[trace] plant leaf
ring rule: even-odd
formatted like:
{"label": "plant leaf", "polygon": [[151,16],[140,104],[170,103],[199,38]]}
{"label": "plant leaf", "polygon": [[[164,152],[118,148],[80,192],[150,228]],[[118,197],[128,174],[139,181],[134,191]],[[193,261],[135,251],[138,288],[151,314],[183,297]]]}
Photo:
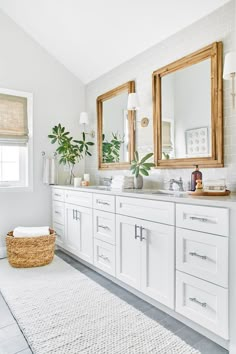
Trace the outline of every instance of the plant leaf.
{"label": "plant leaf", "polygon": [[148,171],[144,169],[140,169],[140,173],[146,176],[150,176],[149,175]]}
{"label": "plant leaf", "polygon": [[140,162],[142,164],[146,161],[151,157],[153,156],[153,153],[149,153],[143,157]]}

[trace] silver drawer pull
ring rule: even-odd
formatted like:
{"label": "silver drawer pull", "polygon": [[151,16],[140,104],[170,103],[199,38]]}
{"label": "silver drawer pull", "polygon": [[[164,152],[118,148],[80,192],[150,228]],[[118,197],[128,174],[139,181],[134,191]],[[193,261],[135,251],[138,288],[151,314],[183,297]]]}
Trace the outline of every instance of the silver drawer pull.
{"label": "silver drawer pull", "polygon": [[60,216],[61,213],[57,211],[55,211],[55,214],[59,214]]}
{"label": "silver drawer pull", "polygon": [[100,254],[102,255],[98,255],[98,257],[103,259],[104,260],[109,262],[110,264],[110,260],[107,256]]}
{"label": "silver drawer pull", "polygon": [[98,228],[101,228],[106,230],[110,230],[110,228],[108,226],[104,225],[98,225]]}
{"label": "silver drawer pull", "polygon": [[98,205],[99,204],[106,205],[110,206],[110,203],[106,202],[107,201],[97,200]]}
{"label": "silver drawer pull", "polygon": [[77,210],[75,210],[75,217],[76,221],[79,220],[80,220],[80,212]]}
{"label": "silver drawer pull", "polygon": [[140,228],[136,223],[135,225],[135,239],[139,238],[140,236],[138,234],[138,228]]}
{"label": "silver drawer pull", "polygon": [[141,226],[140,229],[140,241],[146,240],[145,239],[145,237],[143,235],[143,230],[145,230],[145,228]]}
{"label": "silver drawer pull", "polygon": [[205,308],[207,305],[207,303],[205,302],[201,302],[195,298],[189,298],[189,300],[200,305],[201,306]]}
{"label": "silver drawer pull", "polygon": [[189,252],[189,255],[201,258],[201,259],[206,260],[207,258],[207,256],[201,255],[195,252]]}
{"label": "silver drawer pull", "polygon": [[61,195],[56,193],[53,195],[60,197],[61,197]]}
{"label": "silver drawer pull", "polygon": [[208,218],[193,216],[188,217],[192,220],[196,220],[202,222],[207,222],[210,220]]}

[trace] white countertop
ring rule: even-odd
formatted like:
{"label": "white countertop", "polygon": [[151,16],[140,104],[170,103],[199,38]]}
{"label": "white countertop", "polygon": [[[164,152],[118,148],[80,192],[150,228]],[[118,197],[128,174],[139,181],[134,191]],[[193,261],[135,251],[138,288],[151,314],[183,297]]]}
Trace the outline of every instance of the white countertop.
{"label": "white countertop", "polygon": [[119,196],[139,198],[154,200],[158,200],[168,202],[184,203],[193,204],[203,205],[218,206],[231,206],[232,208],[232,203],[236,203],[236,193],[232,193],[228,196],[213,196],[209,197],[201,196],[198,197],[189,195],[185,192],[183,193],[176,191],[176,194],[172,195],[158,194],[152,194],[159,190],[152,189],[127,189],[122,191],[118,190],[108,190],[99,188],[99,186],[77,187],[72,186],[68,185],[53,185],[52,188],[57,188],[78,191],[112,195]]}

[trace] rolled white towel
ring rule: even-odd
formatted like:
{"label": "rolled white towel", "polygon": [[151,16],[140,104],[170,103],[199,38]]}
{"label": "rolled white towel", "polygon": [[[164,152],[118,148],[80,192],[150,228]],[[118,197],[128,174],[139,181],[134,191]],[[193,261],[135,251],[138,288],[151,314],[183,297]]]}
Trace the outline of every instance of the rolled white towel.
{"label": "rolled white towel", "polygon": [[49,227],[48,226],[44,226],[42,227],[16,227],[13,232],[13,236],[16,237],[31,237],[44,236],[48,236],[50,233]]}

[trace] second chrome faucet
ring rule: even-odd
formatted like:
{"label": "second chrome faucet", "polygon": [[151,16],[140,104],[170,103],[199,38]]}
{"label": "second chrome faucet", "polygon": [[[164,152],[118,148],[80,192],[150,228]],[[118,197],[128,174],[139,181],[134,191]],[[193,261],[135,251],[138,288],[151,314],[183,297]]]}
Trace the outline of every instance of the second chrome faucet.
{"label": "second chrome faucet", "polygon": [[169,190],[171,191],[175,190],[173,188],[173,184],[177,184],[179,188],[179,191],[184,191],[183,185],[183,181],[181,177],[180,176],[179,180],[174,179],[170,179],[169,184],[170,182],[169,186]]}

